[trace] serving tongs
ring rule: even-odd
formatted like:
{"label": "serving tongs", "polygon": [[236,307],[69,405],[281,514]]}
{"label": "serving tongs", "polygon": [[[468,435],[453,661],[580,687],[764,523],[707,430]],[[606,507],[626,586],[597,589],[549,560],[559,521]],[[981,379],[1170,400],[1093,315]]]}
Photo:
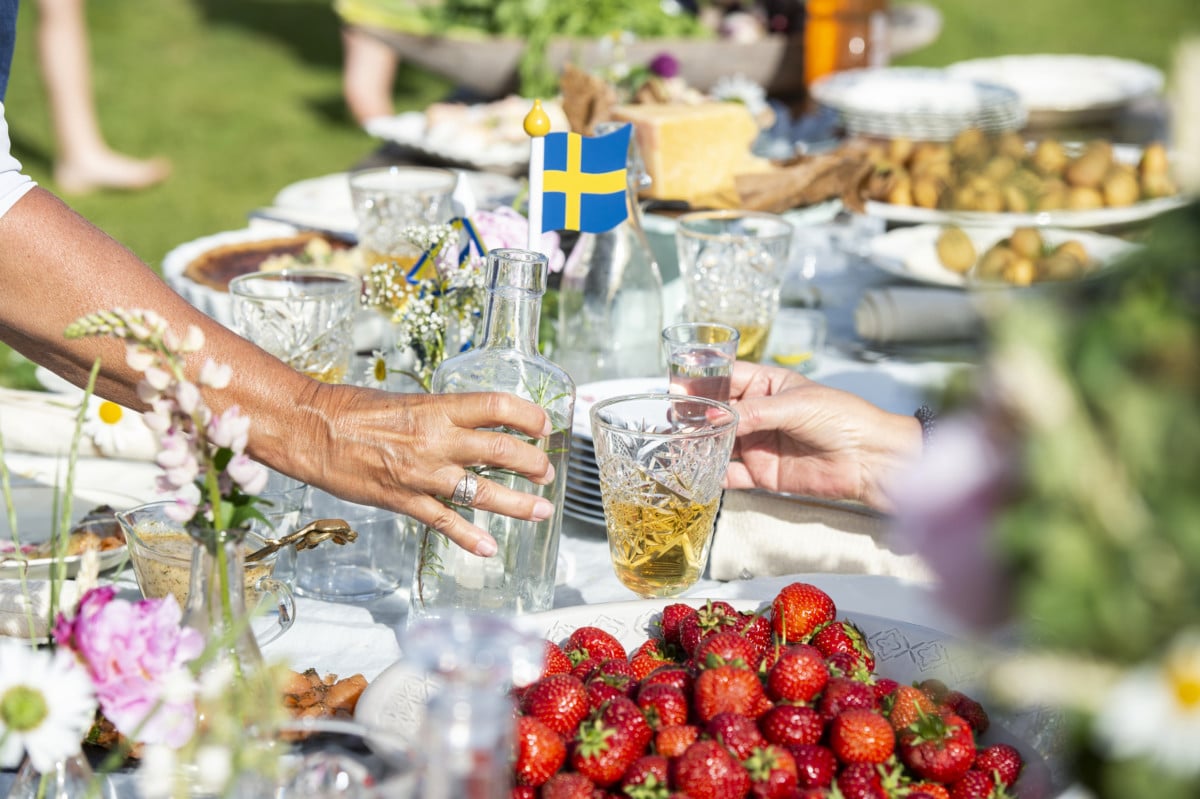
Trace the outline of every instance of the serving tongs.
{"label": "serving tongs", "polygon": [[338,545],[352,543],[358,538],[358,533],[352,529],[346,521],[341,519],[317,519],[278,539],[266,539],[265,546],[245,556],[245,562],[249,563],[257,561],[287,546],[294,546],[297,551],[314,548],[329,539]]}

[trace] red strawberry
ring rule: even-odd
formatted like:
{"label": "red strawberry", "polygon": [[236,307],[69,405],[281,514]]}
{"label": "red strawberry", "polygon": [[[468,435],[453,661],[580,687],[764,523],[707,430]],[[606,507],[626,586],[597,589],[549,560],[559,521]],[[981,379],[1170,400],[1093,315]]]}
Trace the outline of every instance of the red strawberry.
{"label": "red strawberry", "polygon": [[847,653],[853,656],[867,672],[873,672],[875,665],[875,658],[862,632],[850,622],[845,620],[835,620],[819,627],[810,638],[809,643],[817,648],[824,656],[828,657],[836,653]]}
{"label": "red strawberry", "polygon": [[949,784],[959,780],[971,766],[975,758],[975,745],[974,736],[968,723],[953,713],[946,712],[939,715],[922,715],[918,721],[900,733],[898,752],[900,759],[921,779]]}
{"label": "red strawberry", "polygon": [[824,690],[829,680],[829,672],[822,655],[816,648],[805,645],[794,645],[782,650],[767,676],[766,687],[769,696],[776,701],[809,702]]}
{"label": "red strawberry", "polygon": [[691,656],[700,641],[709,635],[724,629],[737,628],[741,616],[725,601],[709,601],[704,607],[697,609],[695,616],[685,616],[680,623],[680,645],[686,655]]}
{"label": "red strawberry", "polygon": [[747,668],[730,665],[724,665],[705,669],[696,677],[693,694],[694,708],[698,719],[706,723],[719,713],[728,711],[757,718],[771,706],[756,673]]}
{"label": "red strawberry", "polygon": [[829,744],[835,755],[844,763],[881,763],[891,757],[895,748],[895,733],[886,718],[876,711],[862,708],[851,708],[842,712],[832,720],[829,730]]}
{"label": "red strawberry", "polygon": [[610,633],[600,628],[593,626],[584,626],[573,631],[563,649],[575,664],[590,657],[601,661],[611,658],[628,660],[628,654],[618,640]]}
{"label": "red strawberry", "polygon": [[575,745],[570,755],[571,767],[587,777],[598,786],[605,787],[619,780],[629,766],[642,754],[654,735],[637,705],[622,695],[609,701],[580,726],[575,738]]}
{"label": "red strawberry", "polygon": [[666,643],[678,645],[680,641],[680,628],[684,619],[695,616],[697,612],[693,607],[675,602],[663,608],[661,620],[662,637]]}
{"label": "red strawberry", "polygon": [[976,735],[983,735],[990,725],[990,720],[986,711],[980,703],[959,691],[950,691],[943,698],[941,704],[960,716],[970,724]]}
{"label": "red strawberry", "polygon": [[[760,659],[750,642],[740,632],[731,628],[715,632],[703,638],[692,653],[692,658],[700,669],[714,663],[740,664],[753,669]],[[711,655],[715,660],[710,660]]]}
{"label": "red strawberry", "polygon": [[743,764],[751,776],[751,795],[760,799],[790,799],[798,784],[797,767],[792,755],[785,748],[769,744],[752,751],[749,757],[743,760]]}
{"label": "red strawberry", "polygon": [[517,785],[512,787],[510,794],[510,799],[537,799],[537,792],[535,788],[531,786],[525,786]]}
{"label": "red strawberry", "polygon": [[827,722],[846,709],[853,707],[871,709],[875,707],[875,698],[873,689],[865,683],[846,677],[831,677],[829,682],[819,701],[817,708],[821,715]]}
{"label": "red strawberry", "polygon": [[589,708],[587,692],[582,682],[567,673],[546,677],[529,686],[522,698],[521,707],[524,714],[536,717],[553,730],[568,739],[572,738],[579,724],[588,714]]}
{"label": "red strawberry", "polygon": [[910,785],[907,799],[950,799],[950,794],[948,789],[939,783],[938,782],[917,782]]}
{"label": "red strawberry", "polygon": [[662,683],[642,686],[638,692],[636,700],[652,729],[688,723],[689,707],[688,699],[684,692],[672,685]]}
{"label": "red strawberry", "polygon": [[682,755],[684,751],[699,739],[700,729],[692,725],[676,725],[660,728],[655,734],[654,745],[658,753],[669,758],[673,758]]}
{"label": "red strawberry", "polygon": [[723,712],[716,715],[705,725],[705,731],[709,737],[720,742],[739,760],[745,760],[755,748],[760,748],[768,744],[752,718],[736,713]]}
{"label": "red strawberry", "polygon": [[978,751],[972,768],[995,776],[999,783],[1007,788],[1011,788],[1016,782],[1020,775],[1023,765],[1023,759],[1018,750],[1008,744],[1000,743],[994,743]]}
{"label": "red strawberry", "polygon": [[[602,661],[597,658],[587,658],[585,657],[572,667],[571,674],[583,682],[585,682],[595,675]],[[570,656],[574,659],[573,655]]]}
{"label": "red strawberry", "polygon": [[599,708],[605,703],[618,696],[629,697],[625,685],[627,678],[614,677],[606,678],[596,676],[587,681],[586,686],[587,695],[590,708],[594,710]]}
{"label": "red strawberry", "polygon": [[534,716],[522,716],[517,719],[515,771],[515,779],[519,785],[532,786],[539,786],[543,784],[561,768],[566,759],[566,743],[560,735]]}
{"label": "red strawberry", "polygon": [[874,690],[877,699],[881,701],[895,692],[900,684],[895,680],[883,677],[876,677],[874,684]]}
{"label": "red strawberry", "polygon": [[992,776],[980,771],[971,768],[950,786],[950,799],[993,799],[996,791],[996,783]]}
{"label": "red strawberry", "polygon": [[678,665],[663,665],[651,672],[642,682],[642,686],[653,684],[670,684],[682,690],[685,694],[690,695],[693,688],[693,677],[686,668]]}
{"label": "red strawberry", "polygon": [[788,747],[797,768],[798,786],[802,788],[826,788],[831,785],[837,770],[837,761],[832,751],[826,747],[816,744],[797,744]]}
{"label": "red strawberry", "polygon": [[850,763],[840,771],[835,780],[837,789],[845,799],[888,799],[879,770],[877,765],[868,763]]}
{"label": "red strawberry", "polygon": [[821,625],[833,620],[836,616],[836,606],[831,597],[818,587],[805,583],[793,583],[783,588],[772,601],[772,627],[776,638],[785,643],[804,643],[811,634]]}
{"label": "red strawberry", "polygon": [[750,789],[750,777],[746,769],[723,747],[714,740],[701,740],[689,747],[677,760],[675,775],[677,788],[693,799],[741,799],[747,795]]}
{"label": "red strawberry", "polygon": [[915,685],[922,690],[937,704],[941,704],[949,692],[948,686],[941,680],[933,678],[925,679]]}
{"label": "red strawberry", "polygon": [[814,744],[819,742],[824,732],[824,721],[816,710],[808,706],[779,704],[759,718],[759,726],[766,740],[772,743],[784,745]]}
{"label": "red strawberry", "polygon": [[932,715],[936,713],[936,708],[932,700],[920,689],[909,685],[899,685],[886,701],[887,715],[893,728],[898,731],[906,729],[918,721],[921,715]]}
{"label": "red strawberry", "polygon": [[563,650],[554,641],[546,640],[544,646],[544,664],[541,677],[553,674],[568,673],[572,670],[572,663]]}
{"label": "red strawberry", "polygon": [[634,678],[639,682],[646,678],[650,673],[661,666],[674,663],[674,657],[668,647],[661,639],[651,638],[644,642],[630,657],[630,665]]}
{"label": "red strawberry", "polygon": [[[621,778],[621,795],[635,795],[639,797],[659,796],[666,797],[668,793],[668,781],[669,763],[666,757],[659,755],[643,755],[634,761]],[[644,786],[640,790],[630,791],[635,786]]]}
{"label": "red strawberry", "polygon": [[581,774],[573,772],[559,772],[543,785],[541,791],[541,799],[593,799],[594,785],[588,778]]}
{"label": "red strawberry", "polygon": [[755,655],[755,661],[751,665],[756,666],[761,662],[772,646],[772,630],[769,618],[763,613],[742,613],[740,623],[737,629],[746,639]]}

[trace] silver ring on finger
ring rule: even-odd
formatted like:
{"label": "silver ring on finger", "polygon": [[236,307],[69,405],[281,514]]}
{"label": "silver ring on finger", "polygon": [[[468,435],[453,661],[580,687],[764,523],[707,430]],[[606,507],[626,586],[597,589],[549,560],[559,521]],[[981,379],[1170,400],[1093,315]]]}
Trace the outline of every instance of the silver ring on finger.
{"label": "silver ring on finger", "polygon": [[474,473],[467,471],[457,484],[452,494],[450,499],[453,504],[469,507],[473,506],[477,494],[479,481],[477,477]]}

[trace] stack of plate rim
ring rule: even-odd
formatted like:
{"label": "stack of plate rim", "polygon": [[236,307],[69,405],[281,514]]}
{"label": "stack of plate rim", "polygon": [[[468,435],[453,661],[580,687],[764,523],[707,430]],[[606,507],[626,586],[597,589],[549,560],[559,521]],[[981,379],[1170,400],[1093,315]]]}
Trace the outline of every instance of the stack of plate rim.
{"label": "stack of plate rim", "polygon": [[666,393],[668,385],[667,377],[617,379],[584,384],[577,388],[570,450],[567,469],[564,513],[576,519],[603,527],[605,523],[599,479],[599,468],[595,456],[589,412],[591,407],[600,400],[616,396],[646,393]]}
{"label": "stack of plate rim", "polygon": [[978,128],[992,134],[1024,128],[1028,114],[1016,91],[1006,86],[953,75],[948,70],[907,67],[858,69],[835,73],[817,81],[811,88],[812,96],[820,103],[838,112],[848,133],[858,135],[946,142],[966,128]]}

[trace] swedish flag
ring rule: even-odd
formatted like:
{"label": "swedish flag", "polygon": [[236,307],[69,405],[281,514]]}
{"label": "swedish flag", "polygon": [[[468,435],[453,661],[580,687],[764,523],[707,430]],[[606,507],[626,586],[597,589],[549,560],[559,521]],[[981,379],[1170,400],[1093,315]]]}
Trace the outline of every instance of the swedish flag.
{"label": "swedish flag", "polygon": [[604,136],[584,137],[575,133],[551,133],[545,136],[542,231],[569,230],[598,233],[613,229],[626,218],[626,167],[631,129],[628,124]]}

